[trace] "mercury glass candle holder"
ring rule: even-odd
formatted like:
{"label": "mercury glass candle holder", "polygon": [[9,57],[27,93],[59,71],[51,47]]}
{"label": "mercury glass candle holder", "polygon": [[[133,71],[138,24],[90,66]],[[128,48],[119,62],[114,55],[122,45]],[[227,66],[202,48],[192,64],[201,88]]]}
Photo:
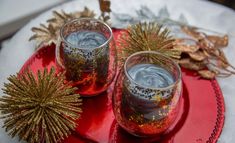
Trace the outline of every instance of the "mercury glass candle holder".
{"label": "mercury glass candle holder", "polygon": [[115,77],[116,71],[116,50],[115,43],[113,37],[112,29],[105,23],[99,20],[91,18],[82,18],[78,19],[75,19],[64,24],[61,29],[60,32],[59,42],[57,43],[56,52],[56,59],[58,67],[66,72],[66,76],[67,80],[72,81],[74,86],[78,87],[78,93],[82,96],[93,96],[98,94],[106,90]]}
{"label": "mercury glass candle holder", "polygon": [[166,57],[159,53],[151,51],[143,51],[135,53],[127,58],[125,62],[124,66],[121,70],[117,78],[113,95],[113,108],[114,114],[119,125],[128,132],[136,136],[145,137],[154,136],[162,134],[166,132],[167,130],[175,121],[179,111],[179,103],[181,95],[181,71],[179,66],[171,58]]}

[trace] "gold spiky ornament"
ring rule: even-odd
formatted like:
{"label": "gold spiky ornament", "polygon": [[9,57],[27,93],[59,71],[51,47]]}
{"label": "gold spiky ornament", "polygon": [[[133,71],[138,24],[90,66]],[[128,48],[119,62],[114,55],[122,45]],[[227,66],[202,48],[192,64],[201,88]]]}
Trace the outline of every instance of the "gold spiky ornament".
{"label": "gold spiky ornament", "polygon": [[5,94],[0,99],[0,104],[1,118],[5,119],[3,128],[13,137],[17,135],[22,140],[26,141],[30,143],[54,143],[62,141],[66,137],[75,129],[76,125],[75,121],[79,118],[82,111],[80,107],[82,103],[79,94],[74,93],[76,89],[70,86],[70,83],[64,83],[65,77],[63,73],[56,74],[53,67],[49,72],[46,68],[42,73],[39,69],[35,78],[34,74],[30,71],[28,71],[23,74],[12,75],[8,78],[9,82],[4,84],[3,90]]}
{"label": "gold spiky ornament", "polygon": [[181,51],[173,49],[173,44],[174,40],[169,34],[169,30],[154,22],[149,22],[151,23],[144,22],[146,23],[139,23],[135,25],[130,26],[126,31],[122,32],[118,39],[119,46],[118,44],[119,53],[118,57],[120,62],[123,63],[127,57],[134,53],[141,51],[156,51],[163,54],[164,55],[175,59],[179,59],[180,57]]}

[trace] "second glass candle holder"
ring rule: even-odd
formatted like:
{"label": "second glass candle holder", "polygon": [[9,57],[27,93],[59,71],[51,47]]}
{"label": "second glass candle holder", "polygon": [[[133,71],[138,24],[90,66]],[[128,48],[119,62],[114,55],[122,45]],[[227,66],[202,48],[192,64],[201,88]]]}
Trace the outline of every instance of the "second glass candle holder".
{"label": "second glass candle holder", "polygon": [[127,58],[124,65],[117,78],[114,91],[113,98],[113,108],[114,114],[119,125],[123,128],[128,132],[136,136],[147,137],[159,135],[165,132],[175,121],[179,111],[179,103],[181,95],[181,72],[180,68],[177,63],[159,53],[151,51],[144,51],[135,53]]}

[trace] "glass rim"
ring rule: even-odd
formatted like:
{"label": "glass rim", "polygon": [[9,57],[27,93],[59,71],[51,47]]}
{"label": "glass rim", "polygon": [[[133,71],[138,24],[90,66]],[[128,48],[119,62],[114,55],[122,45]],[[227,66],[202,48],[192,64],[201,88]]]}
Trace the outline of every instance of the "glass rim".
{"label": "glass rim", "polygon": [[[161,54],[161,53],[154,51],[142,51],[134,53],[129,56],[128,57],[125,61],[124,66],[124,71],[129,80],[139,86],[142,87],[154,90],[165,90],[169,89],[173,87],[178,83],[181,81],[182,77],[181,69],[180,68],[179,64],[175,62],[175,61],[170,58],[166,56]],[[139,54],[154,54],[162,57],[163,58],[167,59],[167,60],[171,61],[176,68],[177,70],[177,74],[178,76],[176,80],[171,84],[165,87],[158,87],[156,88],[152,87],[148,87],[144,85],[142,85],[135,81],[130,75],[127,71],[127,62],[133,57],[137,55],[141,55]]]}
{"label": "glass rim", "polygon": [[[112,40],[113,36],[113,33],[111,27],[109,25],[102,21],[94,18],[77,18],[73,19],[69,21],[62,25],[62,27],[60,29],[60,37],[62,40],[64,42],[72,48],[76,47],[76,49],[86,50],[90,49],[89,50],[93,49],[92,50],[101,48],[108,44]],[[63,31],[66,25],[70,24],[76,21],[83,21],[86,20],[90,20],[90,21],[92,20],[100,23],[104,25],[108,30],[110,34],[109,38],[102,44],[99,46],[92,48],[87,48],[76,46],[67,41],[63,35]]]}

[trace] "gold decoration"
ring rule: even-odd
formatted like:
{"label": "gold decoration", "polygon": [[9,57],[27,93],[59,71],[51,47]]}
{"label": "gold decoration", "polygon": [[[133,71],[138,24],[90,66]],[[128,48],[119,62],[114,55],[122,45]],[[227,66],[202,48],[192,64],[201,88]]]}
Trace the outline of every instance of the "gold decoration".
{"label": "gold decoration", "polygon": [[198,71],[198,74],[202,77],[206,79],[211,79],[215,78],[216,74],[215,72],[208,70],[202,70]]}
{"label": "gold decoration", "polygon": [[[93,18],[95,15],[95,13],[86,7],[85,7],[83,11],[79,11],[71,13],[67,13],[62,10],[60,13],[56,11],[53,11],[53,18],[47,20],[48,25],[40,24],[40,26],[38,27],[34,27],[31,29],[34,33],[35,34],[30,37],[29,41],[34,40],[36,40],[37,41],[39,45],[44,44],[50,45],[52,43],[56,43],[57,40],[59,36],[59,32],[62,25],[68,21],[76,18],[89,17]],[[36,46],[37,48],[40,46]]]}
{"label": "gold decoration", "polygon": [[[59,35],[59,31],[63,24],[70,20],[77,18],[88,17],[93,18],[95,17],[95,13],[86,7],[85,7],[83,11],[78,11],[71,13],[67,13],[62,10],[60,11],[62,12],[53,11],[53,16],[52,18],[47,20],[48,25],[40,24],[40,26],[38,27],[33,27],[32,30],[35,33],[29,39],[29,41],[34,40],[36,40],[38,44],[38,45],[45,44],[49,45],[52,43],[56,43],[57,40]],[[108,23],[108,21],[110,18],[110,14],[111,10],[110,8],[111,2],[108,0],[99,0],[101,14],[99,18],[101,20]],[[36,48],[39,48],[41,46],[36,46]]]}
{"label": "gold decoration", "polygon": [[111,4],[112,3],[108,0],[99,0],[100,8],[101,12],[111,12],[110,6]]}
{"label": "gold decoration", "polygon": [[45,143],[54,143],[62,141],[66,137],[75,129],[76,125],[75,121],[79,118],[82,111],[80,107],[82,103],[79,95],[74,93],[76,89],[70,86],[70,83],[64,83],[65,79],[64,74],[60,73],[56,75],[53,67],[48,73],[48,69],[44,69],[43,73],[38,70],[36,78],[31,71],[28,71],[23,74],[12,75],[8,78],[9,82],[4,84],[3,92],[7,95],[3,95],[0,99],[0,105],[1,115],[4,120],[4,127],[9,134],[13,137],[17,135],[19,136],[20,140],[24,140],[30,143]]}
{"label": "gold decoration", "polygon": [[101,13],[101,17],[100,15],[99,19],[104,21],[104,22],[108,23],[108,21],[110,18],[110,14],[111,10],[110,6],[111,4],[110,0],[99,0],[100,9]]}
{"label": "gold decoration", "polygon": [[119,38],[118,37],[119,49],[119,53],[118,51],[119,57],[119,62],[120,60],[122,64],[126,58],[132,54],[137,52],[140,51],[156,51],[163,54],[163,55],[176,59],[180,58],[181,51],[173,48],[173,44],[175,40],[170,36],[169,35],[169,30],[156,23],[152,22],[148,23],[141,23],[131,26],[127,29],[127,31],[122,32]]}
{"label": "gold decoration", "polygon": [[200,51],[197,51],[193,53],[188,53],[191,59],[192,59],[196,61],[202,61],[206,59],[207,57],[204,53]]}
{"label": "gold decoration", "polygon": [[195,45],[175,45],[174,48],[176,50],[178,50],[182,52],[191,53],[196,52],[199,48],[199,46]]}
{"label": "gold decoration", "polygon": [[67,22],[71,20],[76,18],[91,17],[91,18],[95,16],[95,13],[87,8],[86,6],[83,11],[71,13],[66,13],[62,10],[60,13],[56,11],[53,11],[53,15],[54,17],[46,21],[50,24],[57,29],[60,29],[62,26],[63,25]]}
{"label": "gold decoration", "polygon": [[206,64],[208,63],[195,61],[189,58],[182,58],[184,59],[180,59],[178,62],[181,66],[182,67],[187,68],[185,69],[195,70],[196,71],[201,70],[205,68],[206,68]]}
{"label": "gold decoration", "polygon": [[[57,29],[50,24],[47,26],[43,25],[45,24],[40,24],[40,25],[39,29],[38,27],[33,27],[31,30],[35,33],[34,35],[30,37],[29,41],[33,40],[37,40],[36,41],[40,43],[38,44],[44,43],[49,44],[49,45],[53,43],[56,43],[56,41],[58,37],[57,38],[58,34],[58,29]],[[36,47],[38,48],[37,45]]]}
{"label": "gold decoration", "polygon": [[[188,26],[182,26],[182,31],[189,35],[190,38],[172,38],[169,34],[169,30],[165,28],[163,30],[162,26],[152,22],[153,23],[140,23],[129,27],[126,31],[122,32],[122,33],[118,39],[119,47],[119,60],[122,64],[126,58],[132,54],[139,51],[148,51],[150,50],[159,52],[166,56],[172,58],[180,64],[180,66],[198,72],[198,75],[206,79],[211,79],[217,76],[220,77],[226,77],[235,74],[235,68],[228,61],[223,53],[222,48],[228,45],[228,35],[221,36],[211,35],[207,35],[206,33],[200,32],[197,28]],[[153,60],[157,60],[157,58],[152,57]],[[156,61],[159,63],[162,61]]]}

